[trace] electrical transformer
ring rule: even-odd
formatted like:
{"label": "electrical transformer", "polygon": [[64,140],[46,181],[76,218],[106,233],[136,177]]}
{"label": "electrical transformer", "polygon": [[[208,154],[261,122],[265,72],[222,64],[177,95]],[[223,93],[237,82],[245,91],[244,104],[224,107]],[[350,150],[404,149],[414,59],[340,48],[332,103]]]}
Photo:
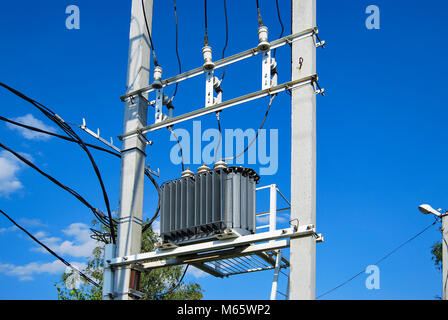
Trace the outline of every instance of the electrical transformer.
{"label": "electrical transformer", "polygon": [[229,236],[245,235],[255,233],[256,203],[256,185],[260,178],[253,169],[239,167],[228,167],[224,162],[220,161],[215,164],[213,171],[205,165],[201,166],[196,174],[187,169],[182,174],[181,178],[164,183],[161,187],[161,217],[160,226],[161,239],[163,243],[173,243],[177,245],[189,244]]}

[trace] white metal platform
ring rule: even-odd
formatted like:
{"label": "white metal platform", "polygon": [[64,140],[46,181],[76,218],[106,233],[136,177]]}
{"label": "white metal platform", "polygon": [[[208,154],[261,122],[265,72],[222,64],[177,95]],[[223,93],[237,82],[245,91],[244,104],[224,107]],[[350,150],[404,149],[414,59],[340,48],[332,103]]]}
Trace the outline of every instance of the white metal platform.
{"label": "white metal platform", "polygon": [[[275,269],[273,288],[277,292],[277,281],[279,272],[289,267],[289,261],[281,255],[281,250],[289,247],[289,239],[300,237],[315,236],[317,241],[322,241],[322,236],[317,234],[314,225],[300,225],[296,220],[289,228],[277,229],[277,213],[289,210],[290,203],[279,190],[275,184],[257,188],[257,192],[270,191],[269,211],[257,213],[257,220],[264,216],[268,216],[269,224],[260,225],[257,221],[257,233],[243,236],[235,236],[230,233],[230,238],[223,238],[211,241],[164,249],[159,248],[154,251],[130,256],[116,258],[106,261],[106,268],[112,268],[125,265],[129,265],[134,269],[142,271],[176,265],[189,264],[205,272],[217,277],[226,277],[241,274]],[[289,206],[277,210],[277,198],[279,194]]]}

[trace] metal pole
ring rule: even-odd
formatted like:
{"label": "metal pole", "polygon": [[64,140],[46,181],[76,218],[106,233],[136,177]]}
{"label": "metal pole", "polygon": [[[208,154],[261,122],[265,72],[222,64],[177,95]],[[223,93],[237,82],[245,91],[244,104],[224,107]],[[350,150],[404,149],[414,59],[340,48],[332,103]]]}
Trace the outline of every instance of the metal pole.
{"label": "metal pole", "polygon": [[108,244],[105,246],[104,261],[103,284],[103,292],[102,297],[103,295],[103,300],[109,300],[113,299],[113,295],[114,289],[113,285],[114,279],[114,274],[112,268],[110,267],[110,263],[114,256],[114,253],[117,247],[113,244]]}
{"label": "metal pole", "polygon": [[[116,256],[121,257],[140,253],[141,245],[144,176],[146,140],[139,133],[124,137],[122,148],[121,181]],[[149,84],[150,57],[150,47],[141,0],[133,0],[131,17],[127,88],[128,93],[143,88]],[[124,125],[124,134],[135,130],[147,126],[147,105],[144,98],[138,96],[125,104]],[[129,266],[120,266],[115,273],[115,281],[116,299],[128,300],[132,298],[129,294],[130,270]],[[152,26],[153,0],[144,0],[148,26],[150,31]]]}
{"label": "metal pole", "polygon": [[270,300],[276,300],[277,293],[278,287],[278,277],[279,275],[281,262],[282,254],[281,250],[278,250],[276,253],[276,260],[274,272],[274,276],[272,285],[271,289],[271,293]]}
{"label": "metal pole", "polygon": [[447,282],[448,272],[448,249],[447,238],[446,236],[448,232],[448,217],[445,212],[441,219],[442,221],[442,262],[443,290],[443,300],[447,300],[448,298],[448,286]]}
{"label": "metal pole", "polygon": [[[291,219],[297,219],[301,225],[308,224],[316,225],[316,96],[312,86],[305,86],[292,91],[292,105],[291,166]],[[299,239],[291,239],[290,248],[290,275],[289,296],[291,300],[315,299],[316,242],[313,236]],[[292,80],[316,73],[316,49],[313,38],[307,38],[300,42],[292,44]],[[311,27],[316,26],[316,0],[304,0],[298,1],[292,0],[292,33]]]}

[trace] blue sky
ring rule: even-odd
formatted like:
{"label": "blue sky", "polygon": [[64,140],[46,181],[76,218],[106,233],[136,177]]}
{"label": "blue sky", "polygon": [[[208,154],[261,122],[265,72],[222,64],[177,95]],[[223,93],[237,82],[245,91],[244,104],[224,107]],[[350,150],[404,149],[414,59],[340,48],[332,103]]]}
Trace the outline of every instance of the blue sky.
{"label": "blue sky", "polygon": [[[443,75],[448,71],[444,61],[447,43],[443,41],[447,4],[442,1],[428,1],[423,4],[416,1],[319,1],[318,6],[318,24],[321,38],[327,41],[327,48],[318,51],[318,75],[327,95],[317,99],[317,227],[327,240],[317,247],[317,295],[332,288],[363,269],[431,223],[433,218],[418,213],[417,206],[426,201],[437,208],[446,206],[447,150],[443,147],[447,137],[444,120],[446,116]],[[0,79],[51,108],[67,121],[80,124],[84,116],[90,129],[101,128],[102,135],[116,137],[122,130],[123,106],[119,98],[125,91],[131,2],[79,1],[46,1],[2,2],[0,11],[1,41],[0,60]],[[0,153],[0,207],[55,249],[68,260],[82,265],[91,248],[86,229],[92,218],[91,212],[75,199],[30,169],[19,163],[5,153]],[[430,246],[441,237],[435,226],[381,264],[381,290],[367,290],[364,284],[367,275],[363,275],[324,298],[339,299],[432,299],[441,294],[441,274],[431,262]],[[54,284],[64,270],[4,219],[0,219],[0,299],[56,299]],[[31,158],[34,162],[104,210],[99,185],[86,157],[79,148],[66,142],[24,135],[0,123],[0,141]],[[199,282],[205,290],[204,299],[269,299],[272,271],[223,279],[188,274],[187,280]],[[186,1],[178,0],[179,43],[183,71],[202,65],[203,17],[202,0]],[[289,96],[282,94],[275,100],[265,128],[279,130],[279,168],[276,175],[262,177],[261,185],[275,183],[289,197],[290,107]],[[257,26],[255,1],[229,1],[229,43],[226,56],[254,47],[257,43]],[[158,58],[166,76],[175,75],[178,69],[174,48],[174,19],[171,1],[155,0],[153,38]],[[256,57],[228,68],[224,84],[224,100],[259,89],[260,61]],[[182,169],[169,161],[169,152],[175,145],[165,130],[149,135],[155,144],[147,149],[150,166],[161,170],[161,182],[178,177]],[[224,111],[221,116],[224,128],[257,128],[264,115],[267,99]],[[21,118],[42,126],[54,127],[29,105],[3,90],[0,94],[1,115],[8,118]],[[113,157],[94,151],[114,209],[118,201],[120,163]],[[178,115],[203,104],[203,78],[182,82],[175,103]],[[221,1],[212,1],[209,12],[209,37],[215,58],[220,57],[224,41],[224,21]],[[261,0],[262,16],[273,40],[280,32],[274,1]],[[278,50],[279,82],[287,82],[290,76],[290,52],[286,46]],[[368,30],[365,26],[366,6],[376,4],[381,11],[381,30]],[[81,14],[81,30],[65,29],[66,7],[72,4],[79,6]],[[149,181],[145,190],[144,217],[153,216],[156,198]],[[283,21],[288,34],[290,29],[290,1],[280,0]],[[200,120],[203,128],[216,128],[216,119],[211,115]],[[259,197],[259,210],[267,208],[263,197]],[[192,130],[192,123],[187,123],[178,127]]]}

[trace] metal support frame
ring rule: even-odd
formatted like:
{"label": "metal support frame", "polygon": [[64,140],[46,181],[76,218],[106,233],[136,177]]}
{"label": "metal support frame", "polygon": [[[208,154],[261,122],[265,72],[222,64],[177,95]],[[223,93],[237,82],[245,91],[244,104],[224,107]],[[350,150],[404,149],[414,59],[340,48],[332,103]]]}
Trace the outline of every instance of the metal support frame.
{"label": "metal support frame", "polygon": [[86,126],[86,121],[84,117],[83,119],[83,124],[78,126],[81,129],[90,135],[104,144],[110,148],[118,152],[119,154],[121,151],[121,150],[113,144],[113,138],[111,137],[109,142],[101,137],[100,135],[100,131],[98,128],[96,133],[91,130]]}
{"label": "metal support frame", "polygon": [[115,254],[116,246],[113,244],[108,244],[105,246],[104,261],[103,286],[103,293],[102,291],[103,300],[111,300],[115,297],[114,290],[113,282],[114,280],[114,274],[112,269],[110,265],[110,263]]}
{"label": "metal support frame", "polygon": [[313,225],[295,226],[283,229],[276,229],[277,199],[277,193],[283,197],[276,184],[256,188],[257,192],[269,188],[270,196],[269,212],[257,213],[257,217],[269,214],[269,225],[261,226],[261,228],[269,228],[268,231],[234,238],[218,240],[164,249],[160,248],[153,251],[135,255],[115,258],[108,262],[108,267],[115,268],[123,266],[129,266],[140,271],[184,264],[189,264],[205,272],[217,277],[227,277],[233,275],[274,269],[278,267],[280,269],[289,267],[289,260],[278,256],[281,249],[288,248],[290,239],[316,236],[316,231]]}
{"label": "metal support frame", "polygon": [[[274,41],[270,43],[270,50],[278,48],[287,44],[291,44],[297,41],[310,37],[315,37],[318,33],[318,27],[312,27],[297,33],[292,34]],[[224,67],[228,65],[254,56],[260,53],[256,47],[251,49],[244,51],[218,61],[214,62],[215,65],[214,70]],[[164,87],[198,76],[205,72],[203,66],[197,68],[161,81]],[[120,97],[121,101],[125,101],[131,97],[151,92],[155,90],[152,86],[147,86],[141,89],[132,91]]]}
{"label": "metal support frame", "polygon": [[124,256],[115,258],[111,261],[110,265],[114,267],[129,265],[162,259],[172,258],[183,255],[206,252],[213,250],[219,250],[255,244],[260,242],[290,238],[290,239],[315,235],[316,231],[313,225],[302,225],[304,226],[292,227],[270,232],[265,232],[257,234],[248,235],[226,240],[218,240],[195,244],[183,246],[167,250],[162,250],[158,249],[154,251],[132,255]]}
{"label": "metal support frame", "polygon": [[[262,60],[262,90],[222,102],[222,89],[218,94],[218,98],[214,100],[214,70],[251,57],[261,53],[256,47],[215,62],[213,70],[207,70],[203,67],[194,69],[165,80],[161,80],[161,88],[145,85],[149,80],[149,50],[144,28],[137,28],[131,24],[131,45],[128,72],[128,92],[121,99],[126,105],[124,134],[118,137],[123,140],[122,179],[120,198],[120,212],[117,248],[115,254],[116,258],[107,259],[105,263],[106,268],[105,279],[109,282],[110,273],[115,274],[115,288],[106,285],[105,298],[112,297],[111,292],[116,292],[120,299],[129,299],[131,295],[129,288],[129,277],[131,268],[143,270],[171,265],[189,263],[208,273],[221,277],[237,274],[271,269],[289,266],[289,262],[280,257],[280,249],[289,247],[289,243],[298,238],[314,238],[305,242],[323,239],[320,235],[316,236],[314,223],[293,226],[285,229],[276,230],[276,213],[287,208],[276,210],[276,200],[278,188],[274,185],[270,185],[271,194],[269,231],[227,239],[223,239],[167,249],[158,249],[152,252],[138,253],[141,236],[142,187],[146,139],[143,134],[164,128],[250,101],[288,91],[311,84],[313,94],[323,93],[317,83],[318,78],[314,71],[303,77],[295,77],[290,81],[277,86],[277,73],[269,51],[263,53]],[[197,76],[206,72],[206,99],[204,107],[176,117],[165,116],[162,111],[164,99],[163,88]],[[315,26],[274,41],[269,44],[271,50],[287,44],[297,47],[295,41],[311,37],[314,49],[324,44],[317,36],[318,31]],[[138,0],[133,0],[132,8],[133,22],[142,25],[142,8]],[[147,109],[148,104],[154,104],[156,113],[154,125],[146,125]],[[146,0],[150,26],[152,21],[152,0]],[[150,103],[144,95],[156,90],[156,100]],[[315,0],[306,0],[306,7],[310,4],[315,6]],[[271,257],[277,252],[276,261]],[[294,24],[293,31],[298,29]],[[293,257],[297,261],[298,254]]]}
{"label": "metal support frame", "polygon": [[155,109],[155,119],[154,123],[159,123],[163,121],[163,90],[162,88],[156,90]]}
{"label": "metal support frame", "polygon": [[317,75],[316,74],[278,85],[277,86],[262,90],[242,96],[220,103],[207,107],[199,108],[186,114],[168,119],[164,121],[135,130],[119,136],[120,140],[128,136],[138,134],[142,134],[159,130],[186,121],[212,113],[220,111],[241,104],[257,99],[280,93],[287,90],[293,90],[300,87],[311,84],[318,80]]}

